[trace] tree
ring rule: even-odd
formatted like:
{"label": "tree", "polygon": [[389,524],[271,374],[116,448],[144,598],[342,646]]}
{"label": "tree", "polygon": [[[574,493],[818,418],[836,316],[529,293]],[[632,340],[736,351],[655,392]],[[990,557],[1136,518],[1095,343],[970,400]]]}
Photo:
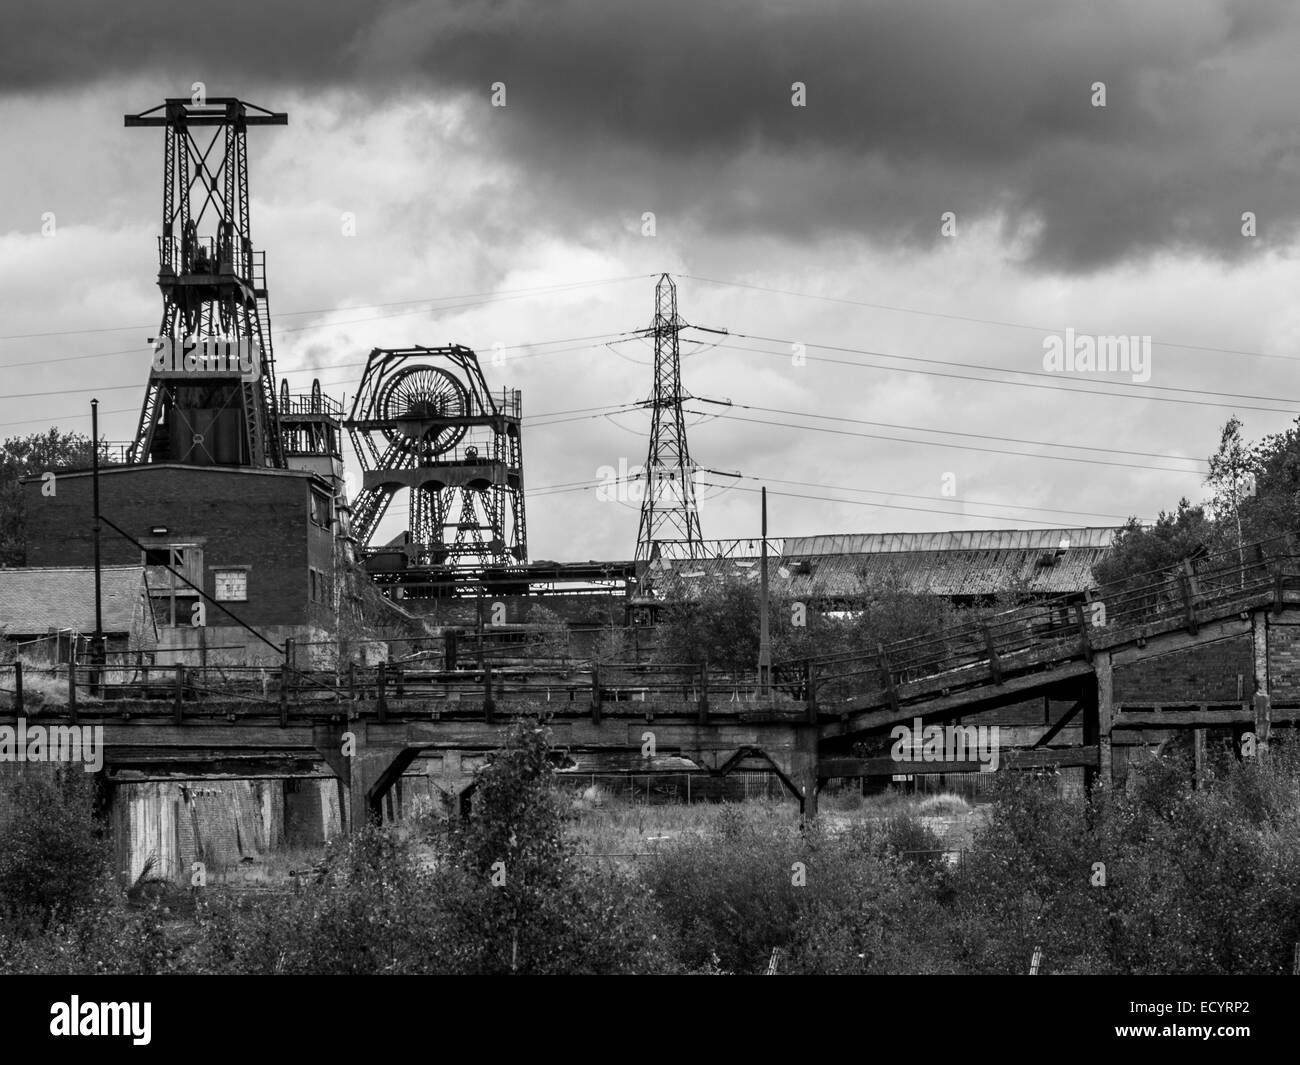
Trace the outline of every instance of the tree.
{"label": "tree", "polygon": [[1223,427],[1218,451],[1209,458],[1209,475],[1205,482],[1212,490],[1212,503],[1216,520],[1221,522],[1231,519],[1235,532],[1236,545],[1240,562],[1244,567],[1244,544],[1242,532],[1241,501],[1244,494],[1252,493],[1257,469],[1257,461],[1254,449],[1244,443],[1241,435],[1242,423],[1233,415]]}
{"label": "tree", "polygon": [[[728,576],[701,583],[692,598],[671,603],[663,610],[657,630],[657,659],[662,662],[693,664],[707,663],[718,669],[741,672],[757,670],[760,641],[760,588],[757,580]],[[783,591],[770,590],[769,625],[773,662],[837,649],[846,629],[823,616],[810,603],[799,601]]]}
{"label": "tree", "polygon": [[1286,534],[1294,534],[1300,527],[1300,417],[1284,432],[1267,436],[1253,448],[1255,491],[1253,497],[1246,493],[1240,504],[1243,534],[1247,542],[1266,540]]}
{"label": "tree", "polygon": [[574,844],[563,832],[570,814],[551,762],[551,733],[542,720],[517,719],[508,730],[503,745],[477,775],[469,821],[449,826],[444,838],[450,863],[463,877],[453,905],[460,925],[473,940],[462,969],[473,972],[548,973],[603,973],[660,971],[670,963],[655,935],[654,905],[644,885],[616,871],[590,867],[576,858]]}
{"label": "tree", "polygon": [[756,669],[759,649],[759,600],[757,587],[741,578],[725,577],[701,582],[690,598],[679,599],[662,608],[657,631],[657,658],[664,662],[695,664],[707,662],[719,669],[749,670]]}
{"label": "tree", "polygon": [[44,432],[6,439],[0,446],[0,566],[22,566],[26,561],[24,496],[21,482],[23,478],[37,476],[52,469],[76,465],[88,465],[90,460],[90,439],[79,433],[61,433],[55,426]]}
{"label": "tree", "polygon": [[890,569],[879,575],[869,575],[864,569],[858,572],[861,605],[850,622],[850,645],[874,654],[877,644],[887,644],[896,640],[936,634],[958,622],[957,609],[950,600],[940,595],[922,594],[911,590],[896,571]]}
{"label": "tree", "polygon": [[530,655],[547,658],[568,658],[569,642],[567,625],[563,617],[539,603],[532,606],[527,615],[527,623],[532,626]]}
{"label": "tree", "polygon": [[1162,512],[1152,527],[1145,527],[1133,516],[1115,536],[1110,555],[1094,567],[1094,576],[1103,588],[1122,589],[1127,583],[1149,583],[1155,571],[1170,571],[1180,566],[1184,559],[1197,557],[1213,549],[1217,544],[1220,534],[1214,522],[1200,505],[1192,505],[1185,497],[1179,501],[1176,512]]}

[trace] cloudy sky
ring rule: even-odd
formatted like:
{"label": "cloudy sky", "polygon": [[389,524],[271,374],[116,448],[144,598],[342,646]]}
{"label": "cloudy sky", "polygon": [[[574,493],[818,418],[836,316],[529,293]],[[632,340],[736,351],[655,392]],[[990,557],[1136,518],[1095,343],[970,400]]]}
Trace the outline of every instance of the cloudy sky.
{"label": "cloudy sky", "polygon": [[[1300,10],[1288,2],[967,0],[464,3],[244,2],[185,9],[157,0],[6,4],[0,56],[0,435],[89,427],[88,400],[98,395],[108,438],[132,436],[147,375],[142,346],[160,317],[154,243],[161,216],[161,130],[123,128],[122,117],[203,88],[289,113],[289,126],[250,130],[254,242],[267,252],[277,365],[297,390],[318,376],[326,390],[350,400],[370,348],[457,343],[503,355],[490,380],[523,389],[530,556],[559,559],[632,557],[637,504],[597,498],[599,468],[645,462],[651,347],[628,333],[650,323],[657,275],[674,275],[684,320],[729,333],[683,333],[685,387],[704,401],[688,404],[693,459],[743,478],[708,476],[700,520],[708,538],[755,534],[758,486],[768,485],[773,534],[1109,525],[1203,496],[1204,461],[1234,411],[1252,439],[1285,428],[1296,412],[1300,209]],[[1151,337],[1149,373],[1046,369],[1045,340],[1078,335]]]}

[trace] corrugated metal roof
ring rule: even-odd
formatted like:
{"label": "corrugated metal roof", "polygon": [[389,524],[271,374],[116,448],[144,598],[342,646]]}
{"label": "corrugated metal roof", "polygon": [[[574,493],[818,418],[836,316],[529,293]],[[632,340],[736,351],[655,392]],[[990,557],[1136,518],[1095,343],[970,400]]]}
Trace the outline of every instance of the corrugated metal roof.
{"label": "corrugated metal roof", "polygon": [[857,554],[931,551],[1014,550],[1054,550],[1066,539],[1071,548],[1110,548],[1118,527],[1088,527],[1072,529],[1013,529],[902,533],[835,534],[784,538],[782,551],[785,557],[804,555]]}
{"label": "corrugated metal roof", "polygon": [[[0,570],[0,631],[18,635],[34,635],[69,629],[79,633],[93,633],[95,625],[94,573],[92,568],[33,567]],[[109,633],[131,633],[143,609],[144,577],[142,566],[106,566],[101,569],[101,596],[104,630]]]}
{"label": "corrugated metal roof", "polygon": [[[852,597],[869,589],[895,586],[917,593],[948,597],[984,597],[1011,589],[1041,596],[1081,592],[1095,586],[1091,568],[1109,554],[1111,529],[1065,530],[1071,546],[1061,552],[1062,533],[1020,529],[995,533],[871,534],[873,550],[823,552],[828,540],[860,547],[866,537],[815,537],[786,539],[782,557],[769,559],[769,583],[774,593],[809,599]],[[726,576],[759,581],[759,561],[753,558],[677,561],[649,569],[649,576],[655,589],[671,598],[690,594],[691,589],[706,581]],[[995,546],[980,546],[982,537],[1003,540]],[[796,543],[815,550],[795,551]],[[968,538],[970,546],[960,547],[961,538]]]}

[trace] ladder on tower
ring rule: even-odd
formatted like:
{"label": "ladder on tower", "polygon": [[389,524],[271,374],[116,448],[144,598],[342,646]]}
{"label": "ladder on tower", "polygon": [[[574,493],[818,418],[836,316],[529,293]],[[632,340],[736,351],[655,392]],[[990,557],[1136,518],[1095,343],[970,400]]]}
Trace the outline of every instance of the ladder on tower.
{"label": "ladder on tower", "polygon": [[[278,407],[275,389],[275,369],[272,343],[268,292],[265,277],[265,252],[252,252],[251,257],[252,286],[255,298],[256,329],[262,364],[257,380],[243,382],[245,412],[252,451],[251,460],[256,463],[260,460],[271,467],[279,468],[284,466],[283,449],[279,428]],[[257,390],[261,391],[260,412],[263,418],[258,418]]]}

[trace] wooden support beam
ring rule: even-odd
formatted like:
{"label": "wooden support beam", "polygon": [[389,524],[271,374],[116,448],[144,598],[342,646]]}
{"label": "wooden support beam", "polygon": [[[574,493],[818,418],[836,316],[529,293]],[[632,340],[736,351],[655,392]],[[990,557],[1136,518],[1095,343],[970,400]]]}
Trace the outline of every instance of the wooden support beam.
{"label": "wooden support beam", "polygon": [[1071,708],[1032,745],[1032,750],[1044,747],[1060,733],[1066,725],[1076,717],[1083,708],[1084,704],[1082,700],[1075,702]]}
{"label": "wooden support beam", "polygon": [[1108,651],[1094,656],[1093,661],[1096,688],[1098,768],[1103,787],[1110,788],[1113,783],[1113,761],[1112,734],[1114,727],[1114,697],[1112,656]]}
{"label": "wooden support beam", "polygon": [[1254,728],[1257,746],[1257,752],[1262,754],[1268,751],[1271,728],[1271,698],[1267,692],[1257,692],[1253,698]]}
{"label": "wooden support beam", "polygon": [[1089,631],[1083,603],[1075,603],[1075,611],[1080,639],[1080,650],[1082,655],[1086,660],[1091,661],[1093,653]]}
{"label": "wooden support beam", "polygon": [[[1002,669],[991,632],[988,624],[984,624],[982,628],[989,665],[990,675],[995,685],[1002,685]],[[896,708],[897,703],[896,697],[893,704]]]}
{"label": "wooden support beam", "polygon": [[1116,716],[1114,730],[1143,728],[1224,727],[1231,725],[1254,725],[1254,711],[1247,707],[1232,708],[1149,712],[1151,711],[1124,711]]}
{"label": "wooden support beam", "polygon": [[698,683],[697,722],[702,725],[707,723],[709,715],[709,691],[707,663],[701,663],[699,670]]}
{"label": "wooden support beam", "polygon": [[1268,611],[1255,611],[1251,617],[1251,631],[1253,647],[1253,691],[1271,692],[1270,671],[1269,667],[1270,617]]}
{"label": "wooden support beam", "polygon": [[419,755],[419,750],[415,748],[405,748],[395,754],[392,761],[381,771],[374,783],[366,791],[366,804],[368,818],[374,823],[382,822],[382,802],[393,786]]}
{"label": "wooden support beam", "polygon": [[68,712],[71,723],[75,725],[78,721],[76,674],[76,661],[75,638],[73,639],[69,654],[68,673]]}
{"label": "wooden support beam", "polygon": [[[844,757],[822,758],[818,763],[817,775],[827,778],[850,777],[881,777],[901,774],[916,775],[979,772],[984,768],[979,761],[921,761],[901,762],[889,757],[860,758]],[[1043,768],[1050,766],[1071,767],[1079,766],[1096,767],[1098,760],[1098,749],[1095,745],[1069,748],[1000,751],[999,769],[1020,769]]]}
{"label": "wooden support beam", "polygon": [[279,718],[281,727],[288,727],[288,692],[290,680],[287,654],[285,659],[282,663],[279,691]]}
{"label": "wooden support beam", "polygon": [[[1243,621],[1235,612],[1232,617],[1198,624],[1198,633],[1194,635],[1180,629],[1147,635],[1145,646],[1116,646],[1111,650],[1113,666],[1127,666],[1172,652],[1200,647],[1217,640],[1248,634],[1252,631],[1251,620]],[[1100,634],[1106,630],[1097,630]],[[1101,642],[1096,640],[1094,646]]]}
{"label": "wooden support beam", "polygon": [[[948,713],[974,714],[1011,704],[1093,672],[1091,664],[1079,660],[1060,664],[1040,673],[1033,673],[1007,678],[1001,686],[983,685],[946,694],[937,694],[924,700],[914,695],[909,706],[904,702],[896,714],[872,697],[844,704],[840,720],[832,723],[822,722],[819,727],[822,739],[833,739],[909,721],[920,712],[926,717]],[[900,701],[908,697],[909,685],[900,689]]]}
{"label": "wooden support beam", "polygon": [[173,704],[173,722],[178,725],[183,724],[183,697],[185,682],[185,665],[178,662],[175,666]]}
{"label": "wooden support beam", "polygon": [[1186,626],[1188,631],[1194,635],[1198,632],[1198,621],[1194,601],[1194,572],[1190,560],[1184,559],[1182,570],[1179,575],[1179,582],[1184,604]]}
{"label": "wooden support beam", "polygon": [[599,665],[593,662],[591,670],[591,716],[593,724],[600,725],[602,709],[602,693],[599,676]]}
{"label": "wooden support beam", "polygon": [[[1085,681],[1080,700],[1082,707],[1082,741],[1085,746],[1097,747],[1100,733],[1099,706],[1099,687],[1095,677]],[[1096,767],[1084,767],[1084,788],[1086,793],[1090,794],[1096,782]]]}
{"label": "wooden support beam", "polygon": [[[885,651],[883,643],[877,641],[877,652],[881,683],[883,688],[886,692],[891,710],[897,712],[899,708],[897,689],[893,677],[893,673]],[[986,628],[986,638],[989,636]]]}

